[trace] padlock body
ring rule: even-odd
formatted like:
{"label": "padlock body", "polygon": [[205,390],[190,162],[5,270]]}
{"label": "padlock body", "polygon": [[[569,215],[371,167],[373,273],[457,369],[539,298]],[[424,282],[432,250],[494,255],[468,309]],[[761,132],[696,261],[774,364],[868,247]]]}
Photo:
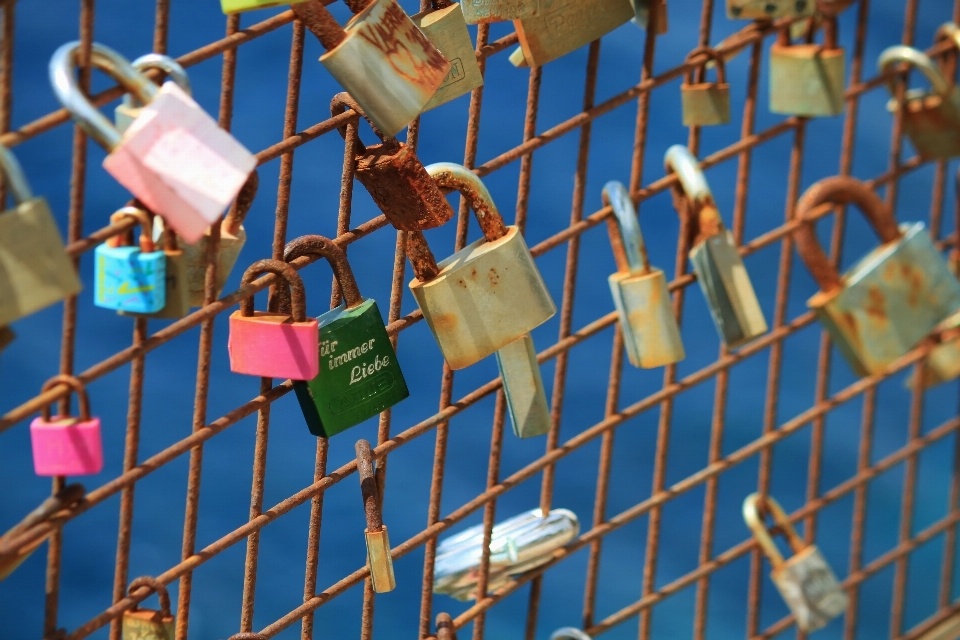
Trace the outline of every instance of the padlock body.
{"label": "padlock body", "polygon": [[183,250],[165,250],[165,302],[162,309],[154,313],[141,313],[120,311],[120,315],[127,315],[165,319],[177,319],[185,317],[190,312],[190,294],[188,286],[186,255]]}
{"label": "padlock body", "polygon": [[689,84],[683,83],[681,87],[682,116],[684,126],[709,126],[727,124],[730,120],[730,98],[729,83],[705,83]]}
{"label": "padlock body", "polygon": [[175,616],[159,616],[157,611],[144,610],[128,611],[124,613],[122,621],[122,640],[175,640]]}
{"label": "padlock body", "polygon": [[905,235],[898,240],[875,248],[842,277],[843,286],[836,291],[816,294],[808,302],[856,374],[862,376],[878,373],[913,348],[942,321],[960,309],[960,285],[950,272],[946,262],[925,231],[923,223],[900,226]]}
{"label": "padlock body", "polygon": [[816,5],[815,0],[727,0],[726,5],[728,18],[735,19],[751,20],[756,19],[771,19],[789,16],[793,17],[813,15]]}
{"label": "padlock body", "polygon": [[253,316],[243,316],[241,311],[236,311],[229,317],[229,330],[228,347],[231,371],[248,375],[281,379],[308,380],[316,376],[319,370],[319,334],[317,319],[310,319],[301,323],[294,322],[291,316],[285,314],[254,311]]}
{"label": "padlock body", "polygon": [[515,435],[520,438],[529,438],[546,434],[550,430],[551,418],[536,352],[532,337],[528,334],[496,351],[497,360],[511,422]]}
{"label": "padlock body", "polygon": [[253,10],[293,4],[305,1],[306,0],[221,0],[221,7],[224,14],[230,14],[244,12]]}
{"label": "padlock body", "polygon": [[[185,256],[190,306],[195,307],[203,307],[209,235],[209,229],[199,241],[193,244],[180,244]],[[234,267],[247,238],[245,229],[241,226],[235,235],[221,229],[219,249],[217,256],[216,287],[216,297],[220,297],[226,282]]]}
{"label": "padlock body", "polygon": [[810,546],[786,561],[783,565],[772,572],[771,577],[789,608],[796,618],[797,625],[802,631],[810,632],[820,629],[847,609],[848,599],[832,570],[816,546]]}
{"label": "padlock body", "polygon": [[655,368],[678,362],[685,358],[685,352],[673,308],[666,276],[662,270],[652,268],[649,274],[616,273],[610,276],[608,281],[618,316],[628,359],[633,366],[641,368]]}
{"label": "padlock body", "polygon": [[138,246],[112,247],[101,244],[95,249],[95,304],[100,307],[122,311],[152,314],[158,312],[164,308],[166,301],[166,257],[163,251],[143,253]]}
{"label": "padlock body", "polygon": [[81,284],[72,261],[65,251],[64,244],[46,201],[40,197],[27,201],[10,210],[0,213],[0,326],[6,326],[12,322],[75,294],[81,290]]}
{"label": "padlock body", "polygon": [[556,308],[530,252],[517,227],[509,226],[505,236],[493,242],[482,239],[467,246],[439,264],[440,272],[436,278],[424,283],[415,278],[409,286],[450,368],[461,369],[477,362],[531,331],[556,313]]}
{"label": "padlock body", "polygon": [[632,19],[635,14],[631,0],[540,0],[540,10],[538,16],[515,21],[515,25],[521,47],[522,55],[509,57],[514,66],[541,66],[594,41]]}
{"label": "padlock body", "polygon": [[735,348],[765,333],[768,328],[750,279],[731,234],[727,229],[718,234],[698,243],[689,254],[698,277],[698,281],[706,299],[713,319],[721,339],[728,348]]}
{"label": "padlock body", "polygon": [[54,416],[49,422],[40,417],[33,420],[30,427],[31,439],[35,473],[40,476],[63,476],[90,475],[99,473],[103,467],[103,456],[100,418],[95,418],[85,421],[70,417]]}
{"label": "padlock body", "polygon": [[377,415],[408,397],[409,392],[377,305],[373,299],[366,299],[360,306],[350,309],[342,305],[320,316],[320,372],[307,382],[294,382],[294,389],[311,434],[322,437],[331,437]]}
{"label": "padlock body", "polygon": [[[412,20],[451,65],[449,72],[437,91],[424,107],[422,111],[427,111],[468,93],[483,85],[483,78],[476,60],[474,45],[469,34],[460,4],[455,3],[442,9],[424,11],[413,16]],[[473,0],[464,0],[469,4]]]}
{"label": "padlock body", "polygon": [[514,20],[534,17],[540,14],[540,8],[546,0],[462,0],[462,10],[466,23],[475,24]]}
{"label": "padlock body", "polygon": [[774,42],[770,51],[770,111],[774,113],[811,117],[837,116],[844,111],[845,71],[845,53],[843,49],[828,50],[817,44],[783,45]]}
{"label": "padlock body", "polygon": [[[906,95],[903,122],[904,131],[910,139],[920,156],[925,159],[946,159],[960,155],[960,88],[954,87],[950,95],[945,97],[925,91],[910,90]],[[895,100],[891,100],[888,109],[895,113],[897,109]]]}
{"label": "padlock body", "polygon": [[105,169],[148,208],[160,216],[189,244],[198,241],[210,225],[217,220],[237,194],[256,165],[256,158],[222,128],[188,95],[173,82],[165,82],[155,99],[141,109],[140,114],[124,133],[122,143],[108,155],[103,164]]}
{"label": "padlock body", "polygon": [[346,36],[338,46],[321,56],[320,61],[360,105],[373,123],[387,136],[393,136],[400,131],[421,112],[448,75],[450,64],[420,30],[394,0],[373,0],[362,12],[353,17],[345,27]]}
{"label": "padlock body", "polygon": [[386,526],[382,526],[381,531],[371,532],[365,528],[365,536],[368,558],[368,566],[373,588],[376,593],[384,593],[395,590],[396,584],[389,540]]}

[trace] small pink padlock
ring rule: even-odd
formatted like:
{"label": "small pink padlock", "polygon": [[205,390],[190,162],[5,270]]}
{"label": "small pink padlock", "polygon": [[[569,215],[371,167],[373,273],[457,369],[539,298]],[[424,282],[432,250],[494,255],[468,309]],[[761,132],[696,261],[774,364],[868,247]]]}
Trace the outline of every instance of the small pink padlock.
{"label": "small pink padlock", "polygon": [[290,290],[292,316],[284,313],[254,311],[252,296],[241,301],[240,310],[230,315],[228,348],[230,357],[231,372],[278,379],[311,380],[319,374],[319,325],[316,319],[306,317],[304,285],[296,270],[282,260],[261,260],[250,266],[242,276],[241,287],[248,285],[265,272],[282,276]]}
{"label": "small pink padlock", "polygon": [[173,82],[167,82],[159,88],[115,51],[102,45],[92,44],[91,64],[110,75],[145,105],[122,135],[90,102],[78,86],[75,73],[79,42],[71,42],[60,47],[50,61],[50,79],[58,99],[81,127],[109,153],[103,163],[105,169],[148,208],[162,217],[188,244],[198,242],[236,196],[257,163],[256,158],[210,117],[194,100]]}
{"label": "small pink padlock", "polygon": [[30,427],[35,473],[40,476],[68,476],[97,474],[103,469],[103,457],[100,419],[90,416],[89,400],[84,385],[77,378],[67,375],[59,375],[44,383],[42,393],[58,385],[64,384],[72,388],[78,396],[80,408],[80,419],[69,416],[51,416],[49,405],[43,408],[41,417],[34,419]]}

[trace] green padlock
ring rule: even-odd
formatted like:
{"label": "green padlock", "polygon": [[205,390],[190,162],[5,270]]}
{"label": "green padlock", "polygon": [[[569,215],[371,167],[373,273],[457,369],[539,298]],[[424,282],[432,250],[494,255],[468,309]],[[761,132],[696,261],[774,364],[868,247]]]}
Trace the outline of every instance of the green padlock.
{"label": "green padlock", "polygon": [[221,7],[224,14],[231,14],[261,9],[293,4],[305,1],[306,0],[221,0]]}
{"label": "green padlock", "polygon": [[[330,240],[319,235],[308,235],[295,239],[286,245],[284,259],[288,262],[303,256],[316,255],[324,257],[332,267],[343,294],[344,303],[319,317],[320,335],[320,373],[310,381],[294,381],[294,388],[310,432],[316,436],[331,437],[378,414],[408,397],[408,390],[376,302],[362,298],[344,251]],[[274,296],[281,311],[287,303],[281,288],[280,296]]]}

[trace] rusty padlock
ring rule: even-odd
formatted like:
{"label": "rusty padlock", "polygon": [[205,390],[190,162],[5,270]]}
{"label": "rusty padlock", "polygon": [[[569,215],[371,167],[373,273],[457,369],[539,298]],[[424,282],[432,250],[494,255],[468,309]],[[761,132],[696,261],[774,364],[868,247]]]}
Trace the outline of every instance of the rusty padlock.
{"label": "rusty padlock", "polygon": [[156,611],[144,609],[140,609],[136,606],[124,613],[122,620],[122,640],[174,640],[175,634],[175,618],[171,612],[171,604],[169,595],[164,585],[152,577],[144,576],[131,581],[128,591],[129,595],[141,587],[148,587],[157,593],[160,603],[160,610]]}
{"label": "rusty padlock", "polygon": [[656,35],[662,35],[668,31],[668,10],[666,0],[631,0],[634,10],[635,15],[631,22],[646,30],[649,28],[650,15],[652,2],[656,2],[658,6],[658,12],[656,18]]}
{"label": "rusty padlock", "polygon": [[788,27],[779,28],[776,42],[770,48],[770,111],[774,113],[808,117],[836,116],[844,111],[845,71],[845,52],[837,43],[837,22],[834,16],[823,16],[824,41],[823,45],[812,43],[816,23],[812,18],[807,21],[807,44],[791,44]]}
{"label": "rusty padlock", "polygon": [[789,16],[794,17],[812,15],[817,7],[816,0],[726,0],[727,18],[748,20],[761,19],[772,19]]}
{"label": "rusty padlock", "polygon": [[[383,143],[368,148],[357,140],[355,176],[367,190],[374,201],[395,228],[407,231],[416,231],[438,227],[453,218],[454,211],[435,182],[430,176],[412,148],[384,134],[349,94],[340,92],[331,100],[331,112],[335,117],[350,108],[366,119]],[[346,126],[339,130],[346,138]]]}
{"label": "rusty padlock", "polygon": [[687,62],[700,55],[706,55],[708,59],[715,62],[717,73],[717,82],[706,82],[706,63],[688,71],[681,86],[681,94],[683,125],[688,127],[695,126],[706,126],[726,124],[730,121],[730,88],[726,78],[726,67],[723,59],[712,47],[699,47],[688,53]]}
{"label": "rusty padlock", "polygon": [[376,593],[385,593],[394,590],[396,585],[391,552],[387,529],[382,520],[382,498],[375,474],[370,444],[365,440],[359,440],[356,445],[357,464],[367,526],[364,530],[368,557],[367,563],[373,588]]}
{"label": "rusty padlock", "polygon": [[550,1],[548,0],[462,0],[462,11],[467,24],[476,24],[514,20],[534,17],[541,14],[540,6]]}
{"label": "rusty padlock", "polygon": [[[461,4],[445,0],[432,0],[431,8],[412,16],[412,20],[451,65],[450,71],[436,92],[422,110],[427,111],[468,93],[483,85],[483,76],[478,65],[474,48],[467,26]],[[463,0],[469,4],[473,0]]]}

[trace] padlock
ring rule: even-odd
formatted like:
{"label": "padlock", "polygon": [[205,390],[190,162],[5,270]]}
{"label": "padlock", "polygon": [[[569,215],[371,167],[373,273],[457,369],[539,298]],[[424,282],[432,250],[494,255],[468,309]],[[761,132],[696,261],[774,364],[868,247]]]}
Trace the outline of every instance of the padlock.
{"label": "padlock", "polygon": [[[152,69],[157,69],[162,71],[188,95],[192,94],[189,78],[186,71],[175,59],[162,54],[150,53],[138,58],[131,63],[135,70],[142,72]],[[122,103],[116,107],[114,119],[116,128],[122,135],[142,112],[143,104],[137,102],[130,93],[124,95]]]}
{"label": "padlock", "polygon": [[649,262],[635,207],[625,186],[621,182],[610,181],[602,189],[603,206],[612,206],[615,215],[607,219],[609,235],[618,269],[608,280],[619,321],[628,358],[633,367],[654,368],[678,362],[686,357],[674,311],[666,277],[662,270],[652,268]]}
{"label": "padlock", "polygon": [[395,0],[373,0],[349,21],[345,28],[341,28],[319,0],[312,0],[291,6],[297,16],[316,37],[327,51],[319,60],[334,77],[358,102],[372,121],[387,136],[394,136],[417,117],[446,79],[451,65],[417,27]]}
{"label": "padlock", "polygon": [[[808,545],[797,534],[779,503],[769,496],[763,498],[758,494],[750,494],[743,503],[743,516],[754,537],[772,565],[771,578],[795,618],[798,628],[805,632],[816,631],[846,611],[849,601],[835,575],[815,545]],[[777,530],[785,536],[794,555],[786,561],[774,542],[761,514],[761,509],[770,514]]]}
{"label": "padlock", "polygon": [[549,432],[551,425],[551,415],[545,393],[542,377],[532,336],[527,334],[496,351],[496,357],[513,430],[515,435],[520,438],[528,438],[543,435]]}
{"label": "padlock", "polygon": [[15,338],[15,333],[8,327],[0,327],[0,353],[8,346],[12,343]]}
{"label": "padlock", "polygon": [[515,67],[538,67],[584,46],[606,34],[635,17],[635,12],[631,0],[540,0],[540,12],[538,16],[514,21],[520,45],[508,58]]}
{"label": "padlock", "polygon": [[554,315],[557,309],[517,226],[506,227],[485,185],[472,171],[453,163],[436,163],[427,167],[427,171],[439,186],[459,191],[467,200],[477,217],[485,238],[469,245],[437,265],[421,232],[411,232],[407,244],[407,250],[416,278],[408,284],[419,307],[445,358],[452,369],[462,369],[475,363],[525,335]]}
{"label": "padlock", "polygon": [[768,327],[755,292],[731,233],[725,228],[709,187],[696,159],[685,146],[675,145],[668,149],[665,158],[666,169],[677,173],[680,182],[674,189],[674,206],[682,217],[688,218],[692,237],[691,242],[690,258],[720,337],[728,349],[738,347],[767,332]]}
{"label": "padlock", "polygon": [[687,72],[685,80],[681,85],[681,96],[683,125],[687,127],[721,125],[730,122],[730,89],[726,79],[726,72],[724,60],[712,47],[699,47],[689,53],[686,60],[688,63],[694,58],[700,55],[706,55],[708,59],[714,61],[717,69],[717,82],[705,82],[706,63]]}
{"label": "padlock", "polygon": [[631,0],[635,16],[630,20],[636,25],[646,30],[648,30],[652,3],[656,1],[658,6],[656,20],[657,20],[655,34],[660,35],[668,32],[668,10],[666,0]]}
{"label": "padlock", "polygon": [[549,640],[593,640],[591,637],[579,629],[572,627],[565,627],[556,630],[551,635]]}
{"label": "padlock", "polygon": [[58,385],[64,384],[72,388],[79,398],[80,419],[69,416],[51,416],[49,405],[44,407],[40,416],[32,421],[30,426],[31,440],[35,472],[39,476],[61,476],[90,475],[99,473],[103,467],[103,457],[100,419],[90,415],[89,401],[83,382],[72,376],[60,375],[48,380],[40,391],[45,392]]}
{"label": "padlock", "polygon": [[157,250],[151,237],[152,224],[147,213],[138,207],[129,206],[120,209],[109,217],[111,224],[115,224],[127,217],[136,217],[141,228],[138,246],[123,245],[125,234],[119,234],[108,239],[95,249],[95,305],[103,308],[149,314],[157,313],[163,309],[166,303],[166,254]]}
{"label": "padlock", "polygon": [[808,44],[792,44],[787,26],[778,30],[777,41],[770,48],[770,111],[774,113],[808,117],[836,116],[844,112],[845,72],[845,51],[837,45],[837,25],[835,17],[823,16],[824,44],[811,43],[815,23],[812,19],[808,20]]}
{"label": "padlock", "polygon": [[[298,238],[287,244],[283,259],[288,262],[306,255],[322,256],[330,263],[342,291],[344,303],[318,317],[320,337],[320,372],[310,381],[294,381],[294,389],[310,432],[317,436],[329,438],[378,414],[408,397],[409,392],[375,300],[361,297],[353,272],[342,249],[330,240],[321,236],[313,235]],[[281,300],[277,310],[288,312],[284,292],[276,298]]]}
{"label": "padlock", "polygon": [[277,260],[260,260],[249,267],[242,277],[241,288],[251,283],[263,273],[273,273],[283,279],[290,290],[291,313],[274,311],[262,312],[254,311],[253,296],[241,300],[240,310],[230,315],[228,346],[231,371],[248,375],[279,379],[310,380],[319,374],[319,332],[317,319],[307,319],[304,286],[296,270],[285,262]]}
{"label": "padlock", "polygon": [[727,18],[748,20],[761,19],[774,19],[784,17],[798,17],[812,15],[817,7],[817,0],[726,0]]}
{"label": "padlock", "polygon": [[[383,144],[366,147],[357,139],[355,176],[365,187],[376,204],[395,228],[407,231],[417,231],[438,227],[453,218],[454,211],[411,147],[383,134],[347,92],[335,95],[331,102],[331,112],[334,117],[351,108],[367,120]],[[346,137],[346,127],[341,127],[340,134]]]}
{"label": "padlock", "polygon": [[385,593],[394,590],[396,586],[393,563],[387,529],[382,520],[382,499],[375,472],[370,444],[365,440],[359,440],[356,444],[357,465],[367,526],[364,532],[367,551],[367,563],[373,588],[376,593]]}
{"label": "padlock", "polygon": [[[922,223],[898,225],[891,209],[865,184],[851,177],[837,176],[819,181],[810,187],[798,201],[796,216],[802,223],[793,233],[798,253],[822,290],[807,301],[857,376],[875,375],[911,350],[941,322],[960,309],[960,285],[950,272],[948,265],[931,240]],[[827,204],[840,205],[856,203],[880,238],[881,244],[841,277],[832,265],[819,243],[810,213],[816,208]]]}
{"label": "padlock", "polygon": [[932,90],[916,89],[906,90],[902,104],[896,100],[897,85],[896,77],[891,75],[888,80],[888,87],[892,96],[886,108],[892,113],[901,112],[904,133],[908,136],[922,159],[946,159],[960,155],[960,87],[949,82],[925,53],[909,47],[900,45],[887,48],[881,53],[878,64],[882,75],[892,73],[894,66],[904,63],[920,71],[930,83]]}
{"label": "padlock", "polygon": [[[451,64],[448,74],[434,95],[424,106],[423,111],[427,111],[468,93],[483,85],[483,77],[476,59],[475,49],[467,28],[461,4],[443,0],[433,0],[431,9],[418,13],[411,18],[416,25]],[[475,0],[464,0],[468,5]]]}
{"label": "padlock", "polygon": [[154,578],[145,576],[134,580],[129,584],[128,594],[132,594],[136,590],[142,587],[148,587],[157,593],[160,604],[160,610],[156,611],[139,608],[135,605],[132,609],[124,612],[122,620],[122,640],[175,640],[175,617],[171,612],[171,604],[169,595],[164,585]]}
{"label": "padlock", "polygon": [[48,523],[63,510],[71,510],[83,501],[85,492],[83,485],[75,483],[63,487],[54,495],[48,497],[16,525],[0,536],[0,582],[8,577],[39,547],[55,532],[60,531],[60,527],[50,527],[45,534],[34,535],[29,542],[18,543],[18,539],[35,528]]}
{"label": "padlock", "polygon": [[16,204],[15,208],[0,213],[0,327],[4,327],[12,322],[78,293],[82,287],[73,262],[66,253],[62,238],[45,199],[34,196],[19,164],[14,155],[4,146],[0,144],[0,173]]}
{"label": "padlock", "polygon": [[283,5],[290,5],[307,0],[220,0],[223,13],[229,15],[259,9],[270,8]]}
{"label": "padlock", "polygon": [[462,0],[462,12],[467,24],[476,24],[515,20],[525,18],[530,18],[541,15],[541,8],[550,0]]}
{"label": "padlock", "polygon": [[81,46],[77,41],[60,46],[50,61],[50,78],[57,98],[84,130],[109,152],[103,163],[104,168],[150,210],[163,218],[188,243],[196,242],[232,201],[257,163],[256,158],[224,130],[173,82],[166,82],[159,90],[149,79],[113,50],[97,43],[92,44],[91,59],[93,66],[108,73],[145,105],[139,116],[122,135],[90,102],[80,90],[75,76],[76,58]]}
{"label": "padlock", "polygon": [[163,319],[177,319],[185,317],[190,312],[190,294],[188,278],[188,265],[184,250],[179,246],[177,237],[171,228],[164,231],[161,237],[164,246],[163,250],[165,269],[164,281],[165,285],[165,301],[162,309],[154,313],[140,313],[129,311],[119,311],[119,315],[125,315]]}

